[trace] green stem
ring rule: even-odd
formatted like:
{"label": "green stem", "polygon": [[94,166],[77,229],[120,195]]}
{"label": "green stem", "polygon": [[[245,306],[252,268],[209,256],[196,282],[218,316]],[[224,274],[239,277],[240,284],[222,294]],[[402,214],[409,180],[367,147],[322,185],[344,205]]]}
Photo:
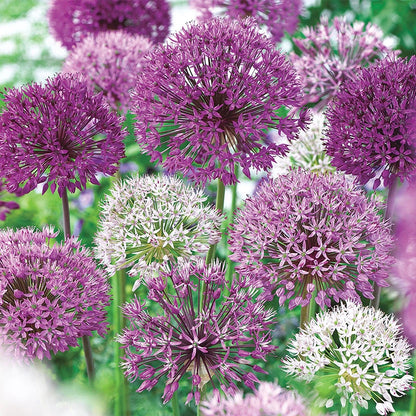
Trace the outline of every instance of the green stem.
{"label": "green stem", "polygon": [[173,416],[180,416],[179,404],[178,397],[178,391],[176,390],[173,394],[171,401],[172,405],[172,410]]}
{"label": "green stem", "polygon": [[[411,399],[409,413],[410,416],[416,416],[416,389],[413,389],[411,393]],[[415,379],[416,377],[416,353],[414,353],[413,358],[413,375]]]}
{"label": "green stem", "polygon": [[309,322],[310,308],[310,301],[307,305],[301,308],[300,325],[300,329],[303,329],[308,322]]}

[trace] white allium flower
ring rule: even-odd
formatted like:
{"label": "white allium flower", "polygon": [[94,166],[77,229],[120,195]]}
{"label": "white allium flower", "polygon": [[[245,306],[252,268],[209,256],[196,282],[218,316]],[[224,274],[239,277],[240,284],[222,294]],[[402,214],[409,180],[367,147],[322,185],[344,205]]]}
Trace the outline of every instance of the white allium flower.
{"label": "white allium flower", "polygon": [[411,388],[413,377],[405,373],[410,368],[411,346],[401,335],[401,328],[394,316],[385,315],[382,311],[359,305],[349,300],[330,311],[321,313],[301,330],[290,343],[288,350],[294,357],[285,357],[284,367],[285,371],[315,385],[316,389],[328,407],[340,405],[346,410],[344,414],[348,414],[348,404],[353,415],[358,415],[360,407],[367,408],[370,400],[374,401],[378,413],[384,415],[393,410],[393,398],[401,396]]}
{"label": "white allium flower", "polygon": [[117,270],[130,267],[129,276],[140,275],[132,290],[136,290],[142,280],[156,275],[158,271],[167,267],[169,261],[176,262],[186,259],[192,259],[208,251],[210,245],[218,242],[221,237],[220,229],[223,217],[220,213],[206,204],[206,199],[201,190],[190,187],[177,178],[164,176],[137,176],[115,183],[104,201],[95,241],[96,246],[95,255],[113,274]]}

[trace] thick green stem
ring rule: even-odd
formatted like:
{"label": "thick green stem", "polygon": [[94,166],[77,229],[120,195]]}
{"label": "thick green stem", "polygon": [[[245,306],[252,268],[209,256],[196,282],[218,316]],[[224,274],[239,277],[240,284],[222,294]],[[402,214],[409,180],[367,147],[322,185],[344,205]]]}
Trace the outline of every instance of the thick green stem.
{"label": "thick green stem", "polygon": [[307,305],[301,308],[300,325],[300,329],[303,329],[308,322],[309,322],[310,310],[310,301]]}
{"label": "thick green stem", "polygon": [[[413,389],[411,392],[411,399],[410,403],[409,416],[416,416],[416,389]],[[415,380],[416,378],[416,353],[414,353],[413,356],[413,374]]]}
{"label": "thick green stem", "polygon": [[[231,186],[232,196],[231,205],[227,223],[227,229],[233,221],[234,215],[237,205],[237,183],[235,183],[235,184]],[[227,254],[228,252],[227,259],[226,263],[227,265],[226,280],[227,281],[230,288],[232,282],[234,270],[234,262],[230,259],[230,255],[231,253],[229,249],[227,249]],[[238,169],[236,167],[235,171],[236,177],[238,173]]]}
{"label": "thick green stem", "polygon": [[172,410],[173,416],[180,416],[179,402],[178,397],[178,391],[176,390],[173,394],[171,401],[172,406]]}

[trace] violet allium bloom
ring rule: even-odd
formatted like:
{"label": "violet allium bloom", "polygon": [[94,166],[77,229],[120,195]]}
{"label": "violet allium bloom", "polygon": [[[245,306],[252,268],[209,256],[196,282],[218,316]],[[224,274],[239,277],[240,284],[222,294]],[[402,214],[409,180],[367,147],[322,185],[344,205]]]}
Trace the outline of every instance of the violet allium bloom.
{"label": "violet allium bloom", "polygon": [[374,189],[378,187],[383,179],[384,185],[388,186],[399,177],[401,181],[411,177],[415,170],[416,166],[415,140],[409,129],[408,120],[414,110],[414,104],[416,96],[416,57],[412,56],[409,60],[403,59],[392,60],[386,59],[378,62],[362,70],[344,82],[329,106],[327,116],[329,126],[327,134],[326,147],[328,154],[333,157],[333,165],[346,172],[357,176],[363,185],[372,178],[377,178],[374,183]]}
{"label": "violet allium bloom", "polygon": [[250,16],[256,18],[258,24],[266,28],[274,42],[279,42],[283,37],[285,31],[292,35],[296,30],[299,22],[299,18],[302,8],[302,0],[252,0],[248,1],[242,0],[190,0],[190,5],[198,10],[201,14],[201,20],[208,20],[217,15],[226,15],[234,19],[239,18],[244,18]]}
{"label": "violet allium bloom", "polygon": [[19,204],[14,201],[5,201],[1,199],[5,192],[4,191],[4,186],[1,179],[0,180],[0,221],[5,221],[6,219],[7,214],[10,213],[11,210],[19,208]]}
{"label": "violet allium bloom", "polygon": [[50,359],[52,353],[68,350],[69,346],[78,346],[78,338],[91,335],[94,330],[103,337],[107,330],[105,306],[109,305],[109,291],[108,278],[101,269],[97,269],[88,249],[83,248],[75,239],[66,240],[64,244],[54,244],[50,241],[59,234],[48,227],[39,232],[28,228],[15,231],[9,230],[0,230],[0,343],[19,357],[27,358]]}
{"label": "violet allium bloom", "polygon": [[137,116],[137,140],[151,156],[153,161],[161,161],[168,172],[181,171],[197,183],[204,184],[210,180],[219,178],[227,185],[237,181],[234,171],[235,165],[241,165],[244,174],[250,177],[249,167],[262,170],[271,168],[275,157],[285,153],[286,146],[273,143],[264,144],[267,129],[276,128],[280,134],[285,134],[291,140],[297,137],[298,127],[304,127],[306,112],[301,111],[299,120],[293,116],[294,111],[287,117],[277,115],[277,111],[281,106],[296,107],[302,99],[301,88],[294,69],[281,53],[276,50],[273,43],[258,32],[254,18],[233,20],[226,18],[216,18],[200,24],[190,24],[175,35],[170,42],[153,50],[147,57],[148,61],[139,75],[135,90],[132,94],[135,105],[133,109]]}
{"label": "violet allium bloom", "polygon": [[141,36],[127,33],[121,30],[103,32],[89,35],[74,48],[66,59],[62,72],[80,72],[85,76],[85,80],[97,91],[102,91],[111,108],[116,109],[120,106],[125,113],[130,107],[130,90],[134,87],[137,75],[140,71],[145,53],[151,48],[152,44],[149,40]]}
{"label": "violet allium bloom", "polygon": [[377,214],[383,205],[372,199],[368,200],[357,184],[339,173],[329,174],[320,174],[293,169],[286,175],[264,182],[254,197],[247,199],[244,206],[237,214],[229,232],[229,247],[232,253],[231,259],[241,263],[238,267],[240,274],[246,278],[249,284],[263,286],[267,299],[276,293],[281,306],[288,299],[290,309],[300,305],[304,307],[311,301],[312,295],[316,290],[316,302],[321,308],[331,305],[331,299],[338,303],[342,299],[354,298],[359,300],[359,293],[369,299],[373,298],[373,288],[370,282],[374,281],[380,286],[388,286],[386,280],[393,258],[390,254],[393,244],[389,224]]}
{"label": "violet allium bloom", "polygon": [[327,17],[322,17],[320,24],[313,28],[307,27],[302,30],[304,38],[293,38],[293,42],[300,49],[301,55],[291,53],[290,58],[301,77],[305,93],[305,103],[318,103],[319,108],[324,107],[335,95],[343,81],[352,77],[362,66],[367,66],[372,62],[394,52],[383,43],[383,33],[377,26],[371,23],[355,22],[351,24],[342,18],[335,17],[330,25]]}
{"label": "violet allium bloom", "polygon": [[[322,312],[302,329],[291,342],[288,350],[293,357],[285,357],[284,370],[313,385],[313,389],[322,395],[323,403],[329,408],[341,409],[340,415],[358,416],[360,408],[368,408],[369,402],[375,402],[377,413],[384,415],[393,411],[393,398],[404,395],[406,391],[412,388],[413,377],[406,372],[410,367],[411,347],[402,335],[400,325],[393,315],[385,315],[382,311],[358,305],[351,301],[347,301],[328,312]],[[350,411],[343,409],[348,405]]]}
{"label": "violet allium bloom", "polygon": [[244,290],[237,283],[229,287],[229,295],[223,295],[226,286],[224,269],[218,262],[206,267],[204,260],[200,259],[194,263],[182,263],[148,282],[149,292],[148,298],[163,309],[163,314],[153,315],[153,307],[146,307],[142,300],[135,298],[124,306],[123,310],[126,317],[131,323],[118,339],[125,349],[125,375],[132,380],[139,379],[143,381],[137,391],[151,390],[157,383],[166,378],[166,385],[163,396],[165,404],[177,389],[182,378],[190,379],[192,383],[187,402],[194,398],[197,404],[200,399],[200,391],[206,383],[210,383],[215,392],[220,391],[235,392],[236,388],[235,382],[241,382],[253,389],[258,379],[252,371],[266,373],[260,367],[251,363],[248,357],[264,360],[266,355],[276,349],[270,344],[271,338],[268,326],[273,323],[274,312],[266,309],[263,302],[255,300],[255,289]]}
{"label": "violet allium bloom", "polygon": [[114,30],[123,30],[128,33],[143,36],[156,43],[163,42],[168,34],[171,21],[170,8],[169,3],[165,0],[52,0],[48,15],[51,34],[68,49],[72,48],[89,34]]}
{"label": "violet allium bloom", "polygon": [[122,119],[109,109],[102,95],[93,93],[86,82],[76,74],[59,74],[52,78],[48,78],[44,85],[34,83],[8,90],[4,94],[5,109],[0,116],[0,162],[7,190],[20,195],[30,192],[40,183],[44,183],[43,192],[50,188],[53,193],[57,187],[60,197],[67,188],[71,193],[77,189],[85,189],[87,181],[99,185],[96,175],[100,173],[111,175],[115,174],[120,159],[124,157],[124,146],[123,141],[125,133],[121,126]]}

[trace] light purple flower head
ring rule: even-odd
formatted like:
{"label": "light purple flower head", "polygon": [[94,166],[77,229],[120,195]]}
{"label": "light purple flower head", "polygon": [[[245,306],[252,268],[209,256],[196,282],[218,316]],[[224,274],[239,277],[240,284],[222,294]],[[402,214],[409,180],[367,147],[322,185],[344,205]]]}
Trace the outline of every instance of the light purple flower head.
{"label": "light purple flower head", "polygon": [[5,201],[1,199],[4,195],[5,194],[4,190],[4,186],[2,180],[0,179],[0,221],[5,221],[7,215],[11,210],[19,208],[19,204],[14,201]]}
{"label": "light purple flower head", "polygon": [[170,42],[158,48],[148,55],[148,61],[140,75],[133,94],[134,107],[133,111],[137,116],[137,140],[152,157],[152,161],[160,161],[169,172],[181,171],[197,183],[205,184],[209,180],[219,178],[226,184],[236,183],[234,167],[240,165],[245,175],[250,176],[249,167],[259,170],[270,169],[276,156],[286,153],[286,146],[273,143],[264,144],[268,128],[275,128],[291,140],[297,137],[298,127],[304,127],[307,112],[301,111],[300,118],[295,118],[292,110],[288,116],[277,115],[277,110],[283,106],[297,107],[302,97],[300,85],[293,67],[265,36],[258,32],[254,19],[215,18],[200,24],[190,24],[175,35]]}
{"label": "light purple flower head", "polygon": [[102,270],[98,269],[88,250],[84,248],[74,239],[70,239],[61,244],[54,244],[50,241],[59,234],[48,227],[41,231],[34,231],[33,229],[5,230],[0,231],[0,343],[13,352],[17,357],[30,358],[51,358],[51,353],[68,350],[69,346],[77,346],[79,337],[91,335],[93,331],[97,331],[103,337],[107,330],[105,307],[109,304],[109,287],[106,276]]}
{"label": "light purple flower head", "polygon": [[393,245],[389,224],[378,215],[381,205],[374,200],[368,200],[365,194],[357,188],[357,183],[345,178],[342,174],[320,174],[293,169],[287,174],[266,182],[260,188],[255,196],[246,200],[245,206],[239,211],[229,232],[230,240],[231,259],[240,263],[239,270],[249,283],[265,287],[265,297],[277,294],[281,305],[288,299],[290,310],[298,305],[305,306],[311,301],[313,292],[317,291],[315,301],[321,308],[331,305],[331,300],[338,302],[342,299],[354,298],[359,300],[359,293],[369,299],[373,298],[371,280],[382,286],[388,286],[386,280],[393,258],[389,254]]}
{"label": "light purple flower head", "polygon": [[190,0],[190,5],[200,11],[201,15],[201,20],[207,20],[218,14],[226,15],[234,19],[251,16],[255,18],[260,26],[265,26],[271,37],[274,42],[279,42],[282,38],[285,32],[292,34],[296,31],[299,21],[299,17],[302,7],[302,0],[200,0]]}
{"label": "light purple flower head", "polygon": [[4,94],[5,109],[0,116],[0,162],[7,190],[19,195],[31,192],[39,183],[44,183],[43,192],[50,188],[53,193],[57,187],[60,196],[67,188],[70,192],[85,188],[87,181],[98,185],[96,175],[100,173],[112,175],[116,172],[119,161],[124,155],[124,146],[123,141],[125,133],[121,126],[122,119],[109,109],[101,94],[94,94],[85,81],[76,74],[60,74],[46,80],[45,85],[34,83],[8,90]]}
{"label": "light purple flower head", "polygon": [[274,312],[265,309],[264,303],[253,299],[256,294],[254,289],[244,290],[238,285],[234,285],[230,288],[229,295],[224,296],[225,282],[225,271],[218,262],[206,267],[202,259],[192,263],[183,263],[172,268],[171,272],[162,274],[148,283],[149,291],[148,299],[161,307],[164,313],[153,316],[154,305],[146,307],[144,302],[137,298],[123,306],[124,315],[130,320],[130,327],[124,330],[118,340],[126,350],[125,375],[132,380],[139,379],[143,381],[137,391],[151,390],[162,378],[166,378],[166,385],[163,396],[165,404],[177,389],[182,378],[191,379],[191,390],[187,397],[187,403],[193,399],[199,404],[201,388],[208,382],[218,394],[219,389],[229,392],[236,392],[236,382],[243,381],[245,385],[253,389],[258,380],[253,371],[265,373],[259,366],[253,364],[248,358],[262,359],[276,348],[270,345],[271,339],[268,326],[273,323]]}
{"label": "light purple flower head", "polygon": [[409,118],[413,114],[416,95],[416,57],[412,56],[409,60],[403,59],[384,59],[362,70],[344,82],[329,106],[327,113],[327,118],[329,123],[326,142],[326,148],[329,155],[333,157],[332,164],[347,173],[356,175],[361,183],[364,184],[375,177],[374,189],[378,187],[383,179],[384,185],[388,186],[399,177],[401,181],[410,178],[414,173],[416,166],[415,138],[409,127]]}
{"label": "light purple flower head", "polygon": [[171,21],[170,8],[169,3],[165,0],[52,0],[48,14],[51,34],[68,49],[72,48],[89,34],[114,30],[123,30],[128,33],[143,36],[156,43],[163,42],[168,34]]}
{"label": "light purple flower head", "polygon": [[301,55],[291,53],[290,58],[301,77],[305,94],[305,103],[317,103],[317,108],[323,108],[335,95],[343,81],[352,77],[362,66],[367,66],[372,62],[394,52],[383,43],[382,30],[372,23],[355,22],[351,24],[344,18],[335,17],[330,25],[327,17],[322,17],[320,24],[313,28],[307,27],[302,30],[304,38],[293,38],[293,42],[300,49]]}

